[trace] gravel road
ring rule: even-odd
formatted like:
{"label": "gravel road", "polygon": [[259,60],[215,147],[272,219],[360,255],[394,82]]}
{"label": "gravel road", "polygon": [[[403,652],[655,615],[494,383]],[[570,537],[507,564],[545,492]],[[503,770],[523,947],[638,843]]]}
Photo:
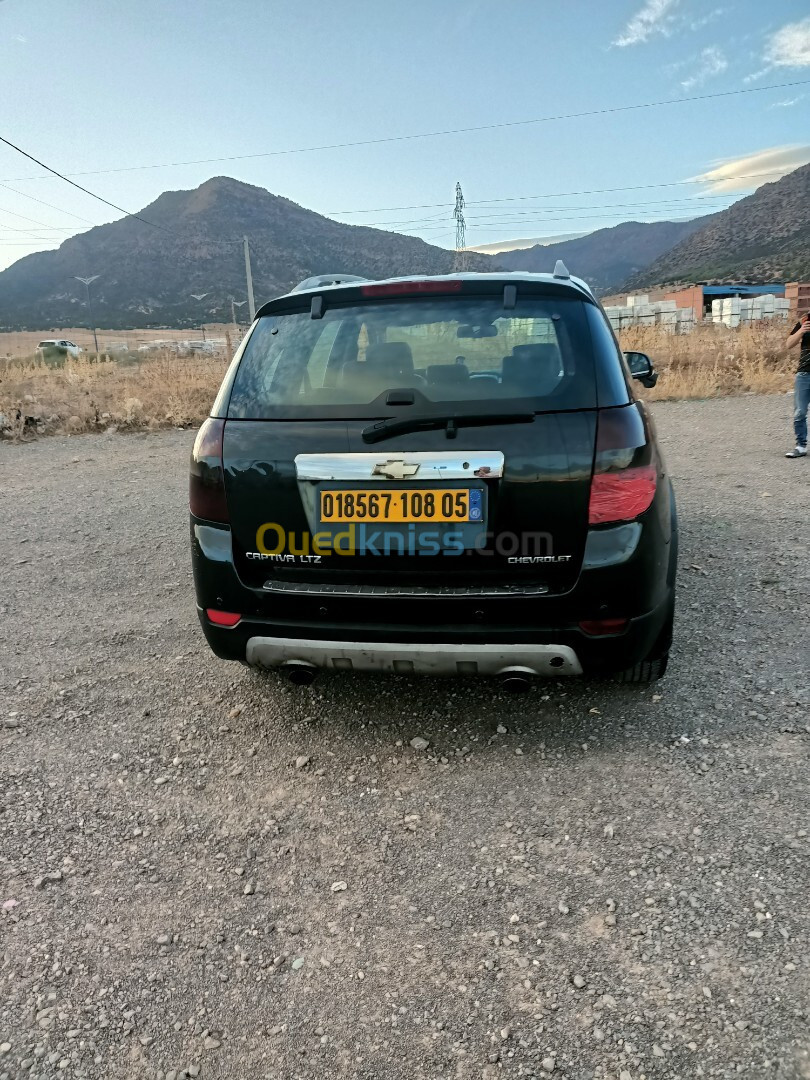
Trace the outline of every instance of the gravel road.
{"label": "gravel road", "polygon": [[609,1080],[810,1077],[810,850],[809,461],[788,462],[790,398],[748,398],[656,405],[655,412],[679,498],[683,539],[676,649],[668,678],[650,689],[575,681],[542,683],[526,696],[510,697],[491,683],[326,676],[305,690],[218,660],[208,651],[196,622],[187,545],[186,466],[193,433],[87,436],[0,446],[0,638],[0,1080],[59,1076],[148,1080],[349,1077],[384,1080],[544,1077]]}

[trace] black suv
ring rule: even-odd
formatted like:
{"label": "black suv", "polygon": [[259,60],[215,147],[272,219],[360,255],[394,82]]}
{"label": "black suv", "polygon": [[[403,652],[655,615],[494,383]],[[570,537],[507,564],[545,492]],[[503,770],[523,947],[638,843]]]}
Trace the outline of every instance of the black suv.
{"label": "black suv", "polygon": [[604,312],[586,284],[558,264],[554,274],[478,274],[371,281],[350,277],[315,278],[263,306],[234,359],[192,451],[190,492],[192,555],[199,616],[207,639],[216,655],[260,667],[284,667],[295,682],[310,682],[318,668],[414,673],[499,675],[519,689],[531,675],[601,674],[641,683],[664,675],[672,637],[677,551],[675,500],[647,409],[633,396],[632,377],[652,386],[656,377],[649,359],[640,352],[623,357]]}

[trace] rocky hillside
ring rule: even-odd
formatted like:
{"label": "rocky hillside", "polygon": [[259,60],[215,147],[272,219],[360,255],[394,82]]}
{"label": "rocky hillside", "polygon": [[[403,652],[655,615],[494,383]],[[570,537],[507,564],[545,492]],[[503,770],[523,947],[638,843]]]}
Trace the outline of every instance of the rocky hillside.
{"label": "rocky hillside", "polygon": [[701,228],[637,274],[630,276],[625,288],[630,289],[692,281],[768,281],[810,280],[810,163],[787,175],[777,182],[764,185],[754,193],[715,215]]}
{"label": "rocky hillside", "polygon": [[[242,235],[250,236],[256,306],[313,274],[339,271],[372,277],[420,273],[446,273],[452,269],[453,254],[414,237],[336,222],[258,187],[220,176],[209,180],[195,190],[166,192],[139,213],[153,226],[130,216],[66,240],[57,250],[31,254],[0,273],[0,328],[17,329],[80,325],[85,322],[84,287],[74,277],[98,274],[92,290],[97,325],[110,328],[155,325],[178,327],[199,325],[200,321],[231,320],[229,297],[246,298]],[[495,264],[485,255],[470,256],[470,269],[488,269]],[[207,294],[201,302],[192,298],[191,293]]]}
{"label": "rocky hillside", "polygon": [[545,246],[539,245],[526,249],[498,253],[498,263],[509,269],[548,272],[552,270],[557,259],[562,259],[571,273],[583,278],[599,293],[604,294],[612,291],[630,276],[640,271],[707,222],[707,217],[694,220],[645,223],[630,221],[612,227],[597,230],[585,236]]}

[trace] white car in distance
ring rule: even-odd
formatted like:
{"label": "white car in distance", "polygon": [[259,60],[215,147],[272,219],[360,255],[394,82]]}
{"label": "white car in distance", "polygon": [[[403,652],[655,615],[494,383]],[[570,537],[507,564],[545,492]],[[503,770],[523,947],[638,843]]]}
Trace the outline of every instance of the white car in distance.
{"label": "white car in distance", "polygon": [[44,339],[37,345],[36,353],[42,356],[59,354],[65,356],[69,355],[75,358],[81,354],[82,349],[73,342],[66,339]]}

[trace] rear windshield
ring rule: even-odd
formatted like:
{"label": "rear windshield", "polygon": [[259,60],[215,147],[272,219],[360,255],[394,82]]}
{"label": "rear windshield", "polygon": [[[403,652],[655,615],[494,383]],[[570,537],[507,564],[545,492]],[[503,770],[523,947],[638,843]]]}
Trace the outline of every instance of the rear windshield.
{"label": "rear windshield", "polygon": [[228,416],[241,419],[292,417],[352,418],[391,415],[386,399],[391,390],[410,390],[424,411],[446,412],[448,408],[467,407],[476,411],[503,410],[505,403],[527,405],[537,411],[595,408],[596,390],[591,338],[582,300],[566,297],[520,299],[514,309],[504,309],[502,299],[477,296],[370,302],[327,309],[321,319],[312,319],[309,313],[262,316],[249,338],[233,383]]}

